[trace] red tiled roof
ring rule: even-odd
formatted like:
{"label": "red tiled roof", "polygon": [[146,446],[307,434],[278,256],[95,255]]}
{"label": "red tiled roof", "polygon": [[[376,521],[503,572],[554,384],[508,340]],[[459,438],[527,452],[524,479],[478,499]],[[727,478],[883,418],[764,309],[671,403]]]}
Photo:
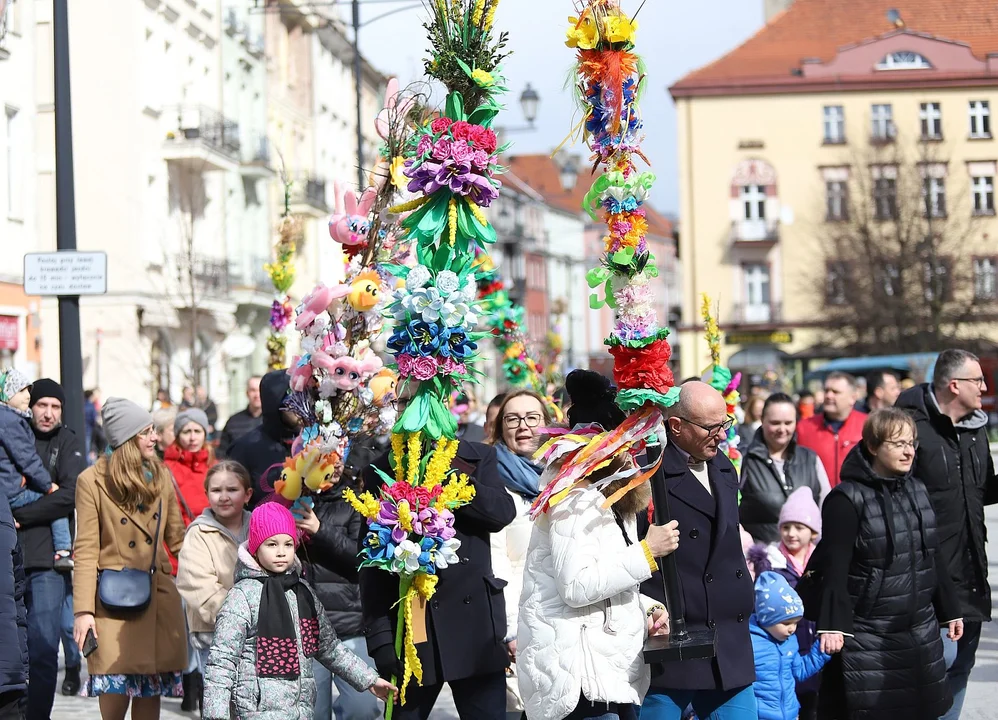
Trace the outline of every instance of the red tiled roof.
{"label": "red tiled roof", "polygon": [[899,29],[886,18],[890,9],[898,10],[905,29],[968,45],[973,55],[983,62],[989,53],[998,52],[998,4],[993,0],[796,0],[787,10],[773,17],[769,23],[741,45],[714,62],[688,74],[670,88],[674,96],[688,95],[710,87],[762,84],[766,80],[790,84],[806,84],[806,79],[790,74],[807,58],[816,58],[826,62],[834,58],[840,48],[892,32]]}

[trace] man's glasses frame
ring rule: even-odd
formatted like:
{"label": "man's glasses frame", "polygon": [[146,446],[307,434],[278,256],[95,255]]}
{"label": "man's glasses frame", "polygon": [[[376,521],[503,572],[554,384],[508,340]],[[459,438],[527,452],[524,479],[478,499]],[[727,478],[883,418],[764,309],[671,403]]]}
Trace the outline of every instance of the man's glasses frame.
{"label": "man's glasses frame", "polygon": [[709,438],[719,433],[726,433],[734,425],[735,419],[730,416],[723,422],[712,426],[705,426],[698,423],[687,418],[677,416],[679,420],[695,426],[707,432]]}

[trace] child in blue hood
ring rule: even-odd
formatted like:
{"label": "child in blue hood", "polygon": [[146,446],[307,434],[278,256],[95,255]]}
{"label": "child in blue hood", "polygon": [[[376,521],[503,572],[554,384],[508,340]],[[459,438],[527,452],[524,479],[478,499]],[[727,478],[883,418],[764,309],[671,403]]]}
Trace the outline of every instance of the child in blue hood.
{"label": "child in blue hood", "polygon": [[759,720],[797,720],[801,707],[795,692],[796,682],[805,680],[819,673],[831,656],[820,651],[820,643],[815,643],[808,655],[801,655],[795,631],[804,611],[802,600],[784,577],[774,572],[767,571],[760,574],[755,584],[755,612],[750,618],[750,631],[755,660],[756,680],[753,687],[757,702]]}

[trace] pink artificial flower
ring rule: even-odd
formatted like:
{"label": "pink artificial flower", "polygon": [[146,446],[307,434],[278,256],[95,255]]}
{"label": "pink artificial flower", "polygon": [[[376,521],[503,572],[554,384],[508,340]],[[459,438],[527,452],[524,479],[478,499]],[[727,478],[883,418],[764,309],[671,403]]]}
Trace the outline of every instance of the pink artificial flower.
{"label": "pink artificial flower", "polygon": [[414,359],[411,372],[412,376],[421,381],[428,380],[434,377],[437,371],[437,361],[432,357],[422,356]]}
{"label": "pink artificial flower", "polygon": [[455,140],[463,140],[467,141],[472,140],[472,130],[473,126],[464,121],[457,121],[449,128]]}
{"label": "pink artificial flower", "polygon": [[496,152],[498,139],[496,134],[493,130],[486,128],[482,134],[480,141],[481,146],[489,155]]}
{"label": "pink artificial flower", "polygon": [[449,157],[451,150],[451,142],[445,138],[440,138],[433,144],[432,153],[433,160],[444,161]]}
{"label": "pink artificial flower", "polygon": [[433,144],[433,140],[431,136],[427,135],[423,135],[420,139],[417,146],[416,153],[417,157],[422,157],[431,151]]}
{"label": "pink artificial flower", "polygon": [[402,354],[397,357],[398,368],[400,376],[410,376],[412,373],[413,364],[414,360],[413,356],[406,354]]}
{"label": "pink artificial flower", "polygon": [[483,150],[474,150],[472,154],[472,165],[479,170],[485,170],[488,168],[490,161],[490,155]]}
{"label": "pink artificial flower", "polygon": [[472,158],[472,149],[466,142],[460,141],[454,141],[450,147],[450,155],[453,160],[458,163],[471,162]]}
{"label": "pink artificial flower", "polygon": [[438,117],[432,121],[430,128],[434,134],[438,134],[448,129],[453,122],[450,118],[444,117]]}

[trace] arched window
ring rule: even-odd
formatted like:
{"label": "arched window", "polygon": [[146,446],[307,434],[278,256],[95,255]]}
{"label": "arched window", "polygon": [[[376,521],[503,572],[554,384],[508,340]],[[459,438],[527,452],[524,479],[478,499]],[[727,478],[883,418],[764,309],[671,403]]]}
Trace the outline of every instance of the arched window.
{"label": "arched window", "polygon": [[735,167],[730,187],[730,214],[733,225],[734,239],[738,241],[748,241],[772,239],[776,226],[779,208],[777,197],[776,172],[770,164],[760,159],[749,159],[741,162]]}
{"label": "arched window", "polygon": [[888,54],[877,64],[876,69],[883,70],[931,69],[932,65],[924,56],[916,52],[910,51],[897,51]]}

